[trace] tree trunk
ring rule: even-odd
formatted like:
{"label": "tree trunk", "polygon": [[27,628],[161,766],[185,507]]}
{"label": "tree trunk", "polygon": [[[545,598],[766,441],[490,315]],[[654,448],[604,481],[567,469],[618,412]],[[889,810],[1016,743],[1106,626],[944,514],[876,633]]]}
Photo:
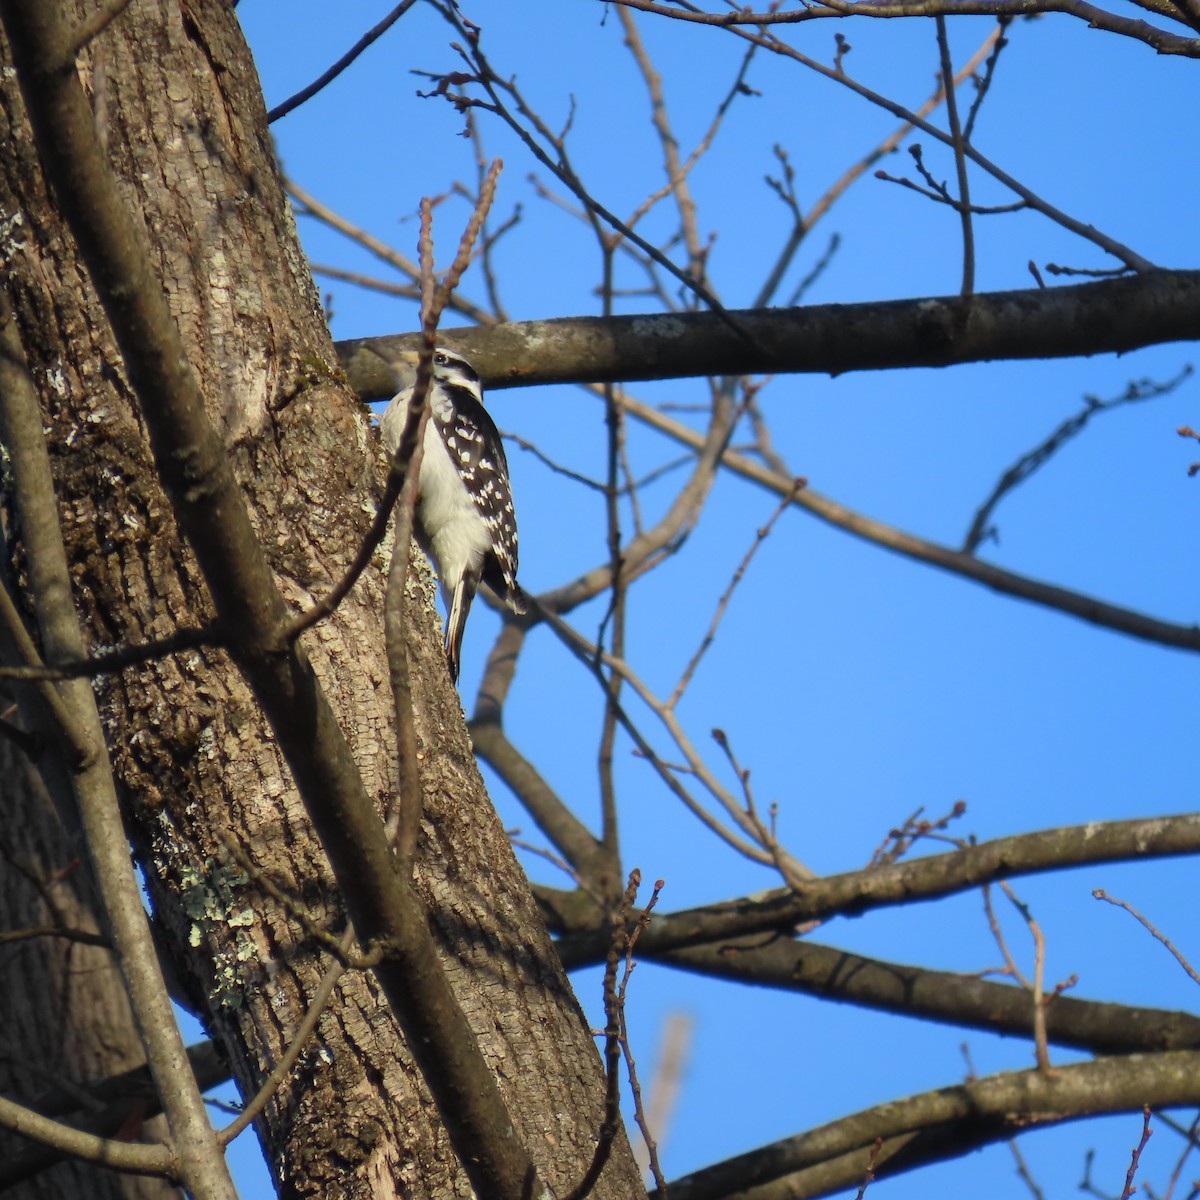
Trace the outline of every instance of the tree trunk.
{"label": "tree trunk", "polygon": [[[144,1057],[121,979],[107,948],[70,937],[44,936],[12,943],[0,950],[0,1011],[3,1015],[3,1036],[0,1045],[0,1093],[27,1101],[40,1111],[57,1114],[81,1109],[82,1086],[142,1065]],[[80,862],[38,777],[11,741],[0,743],[0,912],[5,930],[60,929],[100,935],[86,864]],[[159,1179],[120,1176],[75,1162],[61,1162],[46,1169],[43,1164],[54,1161],[37,1147],[0,1131],[0,1189],[7,1200],[74,1200],[82,1194],[99,1200],[159,1200],[178,1193]],[[133,1095],[124,1107],[130,1134],[141,1129],[141,1100]],[[151,1122],[149,1133],[162,1135],[157,1122]]]}
{"label": "tree trunk", "polygon": [[[341,575],[365,529],[378,487],[378,451],[360,407],[344,385],[277,175],[257,79],[231,8],[218,0],[145,0],[128,8],[79,58],[115,171],[150,232],[159,273],[285,597],[299,608],[317,598]],[[287,770],[243,678],[219,649],[183,652],[98,680],[97,689],[134,843],[182,975],[249,1097],[283,1054],[330,959],[311,929],[343,930],[341,900]],[[208,620],[213,607],[157,479],[137,405],[86,271],[43,183],[16,84],[8,71],[0,84],[2,234],[15,320],[42,402],[80,616],[93,649],[160,638]],[[426,599],[409,634],[424,788],[424,819],[416,876],[455,991],[498,1077],[514,1119],[546,1181],[561,1195],[584,1175],[603,1116],[603,1079],[598,1054],[475,767],[459,703],[446,672],[426,574]],[[344,974],[299,1064],[269,1103],[259,1132],[288,1196],[450,1196],[470,1193],[435,1109],[369,971]],[[334,616],[305,636],[308,652],[346,731],[367,788],[386,810],[396,779],[392,707],[382,635],[384,581],[377,562]],[[642,1188],[622,1136],[594,1196],[628,1197]]]}

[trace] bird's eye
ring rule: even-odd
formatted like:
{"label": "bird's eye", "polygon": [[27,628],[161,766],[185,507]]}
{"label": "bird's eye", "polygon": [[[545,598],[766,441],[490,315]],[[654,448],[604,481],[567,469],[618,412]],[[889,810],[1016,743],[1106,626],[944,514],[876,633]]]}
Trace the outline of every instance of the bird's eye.
{"label": "bird's eye", "polygon": [[433,360],[436,365],[443,366],[448,363],[447,355],[441,352],[436,352]]}

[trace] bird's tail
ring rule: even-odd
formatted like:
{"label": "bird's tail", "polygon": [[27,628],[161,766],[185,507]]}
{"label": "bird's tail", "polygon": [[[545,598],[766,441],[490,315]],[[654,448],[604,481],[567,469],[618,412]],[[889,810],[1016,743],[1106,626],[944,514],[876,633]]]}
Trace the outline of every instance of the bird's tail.
{"label": "bird's tail", "polygon": [[511,585],[506,588],[504,599],[511,611],[518,615],[528,614],[534,607],[534,599],[519,586],[514,580]]}
{"label": "bird's tail", "polygon": [[476,581],[469,574],[464,576],[453,593],[448,608],[445,636],[445,648],[452,682],[457,683],[459,676],[461,657],[461,647],[467,618],[476,590]]}
{"label": "bird's tail", "polygon": [[483,580],[499,600],[504,603],[515,615],[524,615],[535,609],[533,598],[523,590],[512,576],[503,571],[498,562],[493,561],[485,564],[482,576]]}

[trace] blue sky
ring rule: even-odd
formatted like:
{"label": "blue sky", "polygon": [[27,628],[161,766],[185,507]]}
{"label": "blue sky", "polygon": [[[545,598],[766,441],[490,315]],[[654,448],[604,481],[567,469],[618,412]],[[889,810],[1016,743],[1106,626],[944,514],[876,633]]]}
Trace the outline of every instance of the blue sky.
{"label": "blue sky", "polygon": [[[795,512],[780,521],[732,603],[721,635],[679,711],[698,745],[715,725],[726,730],[763,803],[777,799],[787,846],[820,873],[863,864],[888,829],[921,805],[936,815],[965,799],[969,813],[955,831],[985,839],[1049,826],[1194,809],[1194,664],[1186,653],[1136,642],[886,554]],[[1120,357],[776,379],[762,396],[779,450],[823,494],[905,529],[955,546],[1000,474],[1092,396],[1118,396],[1131,379],[1174,377],[1196,352],[1175,344]],[[667,1178],[889,1098],[961,1080],[965,1040],[980,1073],[1031,1065],[1030,1046],[692,978],[642,965],[632,985],[630,1028],[647,1075],[664,1015],[683,1008],[695,1018],[689,1073],[664,1153]],[[984,153],[1045,198],[1163,266],[1198,267],[1195,65],[1055,16],[1015,23],[974,139]],[[1194,453],[1173,430],[1200,417],[1194,383],[1166,398],[1106,414],[996,511],[1001,540],[981,553],[1004,567],[1180,622],[1195,621],[1198,577]],[[338,82],[273,128],[286,172],[341,215],[413,256],[417,202],[475,176],[462,118],[412,71],[458,69],[448,26],[419,4]],[[789,228],[786,211],[762,179],[779,173],[773,146],[787,149],[804,207],[897,125],[895,119],[797,65],[760,54],[711,152],[692,176],[702,230],[714,233],[710,275],[726,306],[749,305]],[[661,182],[661,157],[614,12],[594,0],[485,0],[463,4],[498,72],[516,80],[551,128],[572,120],[569,147],[576,167],[602,203],[625,215]],[[1190,865],[1088,869],[1017,884],[1049,937],[1049,978],[1080,975],[1076,996],[1194,1008],[1194,987],[1128,917],[1090,898],[1098,885],[1136,904],[1199,961],[1200,947],[1181,900],[1195,891]],[[959,287],[962,242],[954,213],[868,174],[816,228],[788,274],[794,285],[838,233],[840,249],[805,299],[816,304],[953,293]],[[631,593],[628,658],[653,687],[668,692],[706,627],[718,595],[776,501],[738,479],[723,478],[684,550]],[[598,251],[579,220],[535,194],[529,176],[551,183],[498,121],[481,117],[486,153],[506,159],[495,215],[522,214],[495,254],[505,304],[514,319],[597,313]],[[532,636],[504,720],[512,739],[588,820],[595,815],[598,696],[547,632]],[[627,864],[666,880],[665,909],[773,886],[774,880],[703,833],[623,744],[618,773]],[[605,557],[600,502],[512,448],[525,587],[548,589]],[[271,106],[306,84],[385,13],[387,4],[291,2],[283,38],[278,5],[246,0],[238,6]],[[831,923],[817,939],[897,961],[975,972],[999,960],[974,897]],[[853,44],[845,68],[869,86],[914,109],[930,94],[938,59],[931,21],[805,24],[793,43],[828,64],[838,28]],[[685,154],[703,133],[738,68],[742,48],[719,31],[642,18]],[[577,470],[603,475],[602,406],[575,388],[496,392],[495,419]],[[1030,212],[977,219],[978,290],[1030,287],[1029,260],[1095,268],[1114,265],[1100,250]],[[1088,1146],[1106,1190],[1118,1194],[1141,1120],[1131,1117],[1023,1139],[1022,1149],[1049,1196],[1075,1190]],[[966,1189],[986,1199],[1026,1195],[1004,1147],[871,1189],[898,1200]],[[409,331],[416,324],[412,305],[321,280],[332,296],[336,338]],[[299,230],[312,260],[387,276],[382,266],[308,219]],[[480,606],[468,629],[462,690],[468,709],[496,620]],[[652,403],[702,403],[703,383],[682,380],[631,389]],[[1163,1129],[1143,1156],[1144,1176],[1162,1185],[1179,1146]],[[629,454],[643,470],[677,453],[660,436],[633,428]],[[447,261],[468,206],[453,198],[438,207],[439,262]],[[990,30],[988,20],[951,21],[952,55],[961,64]],[[267,1193],[253,1145],[243,1138],[238,1167],[248,1197]],[[1011,197],[973,169],[975,202],[1003,204]],[[507,824],[534,830],[499,786],[493,795]],[[953,160],[921,138],[933,174],[952,180]],[[585,971],[574,983],[595,1020],[599,982]],[[663,509],[677,474],[645,494],[648,515]],[[1009,921],[1009,936],[1030,964],[1025,930]],[[904,152],[881,164],[893,175],[912,173]],[[660,238],[672,227],[666,213],[641,231]],[[599,612],[582,611],[575,621],[592,634]],[[482,282],[469,273],[462,292],[481,299]],[[619,310],[644,311],[653,302],[629,296]],[[533,877],[560,883],[533,861]]]}

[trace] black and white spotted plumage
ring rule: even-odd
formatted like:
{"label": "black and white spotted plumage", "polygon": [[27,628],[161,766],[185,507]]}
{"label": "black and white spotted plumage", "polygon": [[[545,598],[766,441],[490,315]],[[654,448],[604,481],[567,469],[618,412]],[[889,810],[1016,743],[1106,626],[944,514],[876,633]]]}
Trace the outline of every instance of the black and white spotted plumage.
{"label": "black and white spotted plumage", "polygon": [[[501,438],[482,402],[482,387],[477,373],[466,359],[449,349],[436,349],[429,397],[430,415],[425,431],[414,527],[421,546],[435,563],[447,612],[445,643],[451,677],[457,682],[465,622],[478,585],[481,580],[517,614],[528,610],[528,599],[517,583],[518,539],[507,464]],[[384,441],[393,454],[398,446],[416,378],[395,396],[379,421]],[[403,362],[415,367],[416,354],[403,356]]]}

